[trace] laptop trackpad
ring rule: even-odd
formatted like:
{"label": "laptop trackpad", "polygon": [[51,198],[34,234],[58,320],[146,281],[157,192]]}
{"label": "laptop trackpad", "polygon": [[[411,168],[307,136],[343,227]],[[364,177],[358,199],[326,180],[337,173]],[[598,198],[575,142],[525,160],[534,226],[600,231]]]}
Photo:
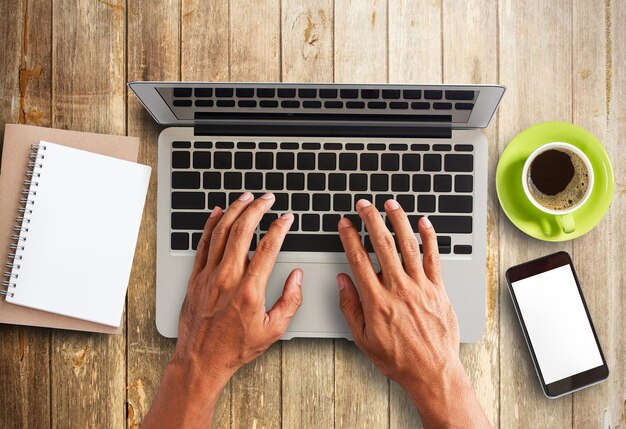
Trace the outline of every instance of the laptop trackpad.
{"label": "laptop trackpad", "polygon": [[348,264],[317,263],[300,263],[277,263],[274,268],[267,287],[266,300],[266,306],[268,311],[281,294],[285,281],[292,270],[297,267],[301,268],[304,272],[303,285],[303,303],[292,320],[284,339],[303,336],[308,337],[324,337],[351,338],[350,332],[339,306],[339,297],[336,276],[342,272],[352,274]]}

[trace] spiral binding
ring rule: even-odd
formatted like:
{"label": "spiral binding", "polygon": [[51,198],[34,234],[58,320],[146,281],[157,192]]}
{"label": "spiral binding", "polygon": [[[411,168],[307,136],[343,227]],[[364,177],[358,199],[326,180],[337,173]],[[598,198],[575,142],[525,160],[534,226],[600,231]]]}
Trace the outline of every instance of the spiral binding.
{"label": "spiral binding", "polygon": [[4,280],[1,283],[0,290],[0,294],[11,297],[15,296],[13,291],[17,286],[16,282],[19,277],[19,272],[28,235],[30,220],[30,215],[32,215],[39,183],[37,179],[41,177],[41,171],[43,167],[42,161],[45,157],[46,146],[42,144],[31,145],[30,152],[28,156],[29,160],[27,164],[28,168],[21,193],[20,204],[16,218],[16,224],[13,229],[14,233],[11,237],[12,241],[9,246],[11,250],[8,256],[9,260],[5,263],[5,267],[9,269],[3,273]]}

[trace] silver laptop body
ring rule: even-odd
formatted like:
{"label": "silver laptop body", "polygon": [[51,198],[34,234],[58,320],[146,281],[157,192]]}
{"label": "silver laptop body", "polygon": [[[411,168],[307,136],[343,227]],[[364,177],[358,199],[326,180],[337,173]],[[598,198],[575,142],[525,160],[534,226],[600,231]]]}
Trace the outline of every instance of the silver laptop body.
{"label": "silver laptop body", "polygon": [[297,218],[284,243],[269,282],[266,295],[267,309],[279,298],[286,277],[295,266],[304,269],[303,303],[282,339],[298,337],[352,338],[338,304],[337,273],[351,272],[337,237],[336,224],[341,216],[348,216],[360,229],[364,244],[377,264],[371,244],[353,208],[358,198],[368,198],[385,214],[381,204],[388,198],[397,198],[408,213],[415,229],[420,215],[428,215],[437,230],[445,286],[458,318],[462,342],[478,341],[484,332],[486,303],[487,140],[480,130],[488,125],[504,93],[504,86],[489,85],[304,84],[284,83],[132,82],[129,86],[157,122],[168,126],[158,138],[157,270],[156,324],[161,335],[176,338],[179,314],[203,224],[215,204],[224,208],[246,189],[259,196],[269,190],[278,197],[271,213],[264,217],[251,245],[251,253],[275,216],[289,210]]}

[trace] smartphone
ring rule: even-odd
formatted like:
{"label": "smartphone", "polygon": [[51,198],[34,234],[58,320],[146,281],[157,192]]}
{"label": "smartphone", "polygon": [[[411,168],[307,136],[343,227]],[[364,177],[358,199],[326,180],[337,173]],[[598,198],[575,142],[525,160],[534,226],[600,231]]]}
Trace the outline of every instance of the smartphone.
{"label": "smartphone", "polygon": [[506,273],[508,288],[539,379],[544,393],[548,398],[556,398],[598,383],[608,378],[609,370],[599,342],[570,257],[567,252],[559,252],[509,268]]}

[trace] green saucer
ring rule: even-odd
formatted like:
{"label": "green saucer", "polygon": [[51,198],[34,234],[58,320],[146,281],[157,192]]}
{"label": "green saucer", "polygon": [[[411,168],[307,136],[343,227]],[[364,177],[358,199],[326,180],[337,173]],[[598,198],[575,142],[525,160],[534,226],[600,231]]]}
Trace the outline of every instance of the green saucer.
{"label": "green saucer", "polygon": [[[543,122],[530,127],[520,133],[507,145],[499,160],[496,173],[496,188],[501,207],[513,224],[528,235],[541,240],[554,242],[570,240],[586,234],[600,222],[606,213],[611,203],[614,190],[614,179],[612,167],[607,154],[598,140],[583,128],[564,122]],[[571,233],[567,234],[562,231],[556,216],[543,213],[534,206],[525,196],[522,184],[522,170],[526,159],[533,151],[542,145],[550,142],[566,142],[578,147],[588,156],[594,171],[594,184],[592,192],[587,202],[573,213],[576,229]]]}

